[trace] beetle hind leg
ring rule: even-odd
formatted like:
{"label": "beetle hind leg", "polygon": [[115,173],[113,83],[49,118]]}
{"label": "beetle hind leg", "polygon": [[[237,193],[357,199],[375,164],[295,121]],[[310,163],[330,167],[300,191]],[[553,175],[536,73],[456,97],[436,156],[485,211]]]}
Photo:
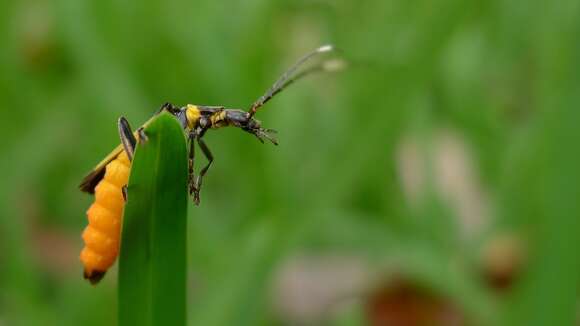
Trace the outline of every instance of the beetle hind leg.
{"label": "beetle hind leg", "polygon": [[195,143],[196,133],[193,131],[189,133],[188,140],[189,144],[188,161],[188,176],[189,194],[194,197],[194,202],[198,205],[199,201],[195,202],[195,198],[198,198],[197,191],[195,187],[194,161],[195,157]]}
{"label": "beetle hind leg", "polygon": [[200,199],[200,192],[203,178],[209,169],[214,159],[212,154],[205,142],[199,137],[197,137],[197,141],[200,147],[208,162],[205,167],[201,170],[199,174],[195,179],[193,186],[194,192],[194,201],[196,205],[199,205]]}

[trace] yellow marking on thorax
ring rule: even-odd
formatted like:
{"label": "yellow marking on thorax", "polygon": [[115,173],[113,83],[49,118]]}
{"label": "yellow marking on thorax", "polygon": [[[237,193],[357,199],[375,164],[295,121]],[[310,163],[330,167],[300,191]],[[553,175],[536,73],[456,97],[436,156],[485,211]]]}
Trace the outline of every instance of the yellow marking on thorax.
{"label": "yellow marking on thorax", "polygon": [[210,117],[211,127],[213,128],[217,128],[222,127],[227,125],[227,124],[224,120],[226,116],[226,111],[224,110],[217,112]]}
{"label": "yellow marking on thorax", "polygon": [[187,105],[186,114],[188,125],[189,129],[193,129],[195,125],[198,121],[201,115],[200,111],[196,105],[189,104]]}

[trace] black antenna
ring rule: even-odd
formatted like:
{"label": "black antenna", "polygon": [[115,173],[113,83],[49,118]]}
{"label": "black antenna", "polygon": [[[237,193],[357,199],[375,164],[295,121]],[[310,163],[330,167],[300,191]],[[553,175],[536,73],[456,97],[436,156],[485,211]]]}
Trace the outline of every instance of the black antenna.
{"label": "black antenna", "polygon": [[255,114],[257,110],[265,104],[277,94],[285,88],[297,80],[313,72],[338,70],[343,67],[343,62],[331,61],[324,61],[299,73],[295,74],[298,69],[309,60],[319,54],[330,52],[336,49],[331,45],[324,45],[309,53],[302,57],[281,76],[266,93],[253,103],[249,111],[249,118],[252,118]]}

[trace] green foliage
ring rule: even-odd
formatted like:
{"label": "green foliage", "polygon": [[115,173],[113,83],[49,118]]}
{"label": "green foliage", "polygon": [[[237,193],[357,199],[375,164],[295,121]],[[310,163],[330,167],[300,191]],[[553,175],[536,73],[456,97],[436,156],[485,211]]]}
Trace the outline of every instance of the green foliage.
{"label": "green foliage", "polygon": [[[186,311],[191,325],[253,325],[292,324],[280,308],[278,282],[286,263],[297,256],[355,256],[370,264],[375,273],[392,261],[408,276],[456,302],[476,324],[543,325],[571,325],[576,317],[580,273],[579,238],[580,130],[580,72],[579,63],[580,2],[572,0],[538,1],[377,0],[220,2],[215,0],[122,2],[114,1],[8,1],[0,1],[0,106],[0,168],[3,174],[0,190],[0,324],[108,325],[115,322],[115,277],[108,277],[96,289],[83,282],[77,257],[81,247],[80,233],[86,222],[84,214],[92,199],[75,188],[83,175],[119,142],[114,121],[123,114],[135,126],[148,119],[164,101],[247,108],[295,58],[323,43],[334,43],[352,63],[345,73],[317,76],[291,86],[257,115],[265,127],[279,130],[280,147],[263,145],[239,130],[208,131],[205,139],[216,159],[204,182],[200,207],[189,209],[187,255],[191,284]],[[519,236],[526,259],[511,289],[495,292],[481,277],[482,252],[491,239],[502,232]],[[484,223],[464,234],[464,216],[476,212]],[[465,188],[440,181],[446,174],[475,187]],[[457,194],[469,196],[466,207]],[[205,163],[197,154],[196,169]]]}
{"label": "green foliage", "polygon": [[128,188],[128,200],[124,214],[121,249],[119,259],[119,282],[118,287],[119,325],[185,325],[186,307],[186,272],[187,158],[184,135],[179,122],[168,113],[162,113],[144,130],[148,138],[147,142],[139,144],[134,156]]}

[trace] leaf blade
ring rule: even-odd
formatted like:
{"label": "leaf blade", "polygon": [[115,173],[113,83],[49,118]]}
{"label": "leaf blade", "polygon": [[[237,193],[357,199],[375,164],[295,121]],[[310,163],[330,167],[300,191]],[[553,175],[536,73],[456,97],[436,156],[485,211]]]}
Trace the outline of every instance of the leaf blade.
{"label": "leaf blade", "polygon": [[185,139],[181,127],[174,117],[166,113],[160,113],[145,130],[148,138],[147,143],[139,144],[135,153],[128,188],[128,201],[125,209],[119,263],[119,325],[181,325],[185,324],[186,290],[186,262],[187,168]]}

